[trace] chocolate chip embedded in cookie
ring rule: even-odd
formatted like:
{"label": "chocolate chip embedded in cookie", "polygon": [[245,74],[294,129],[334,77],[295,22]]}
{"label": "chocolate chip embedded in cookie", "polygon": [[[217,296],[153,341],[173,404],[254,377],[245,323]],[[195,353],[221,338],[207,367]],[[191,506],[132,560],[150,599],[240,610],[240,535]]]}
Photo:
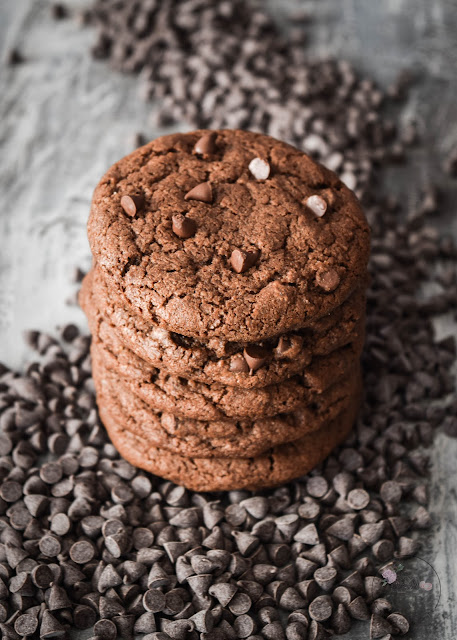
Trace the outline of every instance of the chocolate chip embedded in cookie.
{"label": "chocolate chip embedded in cookie", "polygon": [[[243,355],[245,344],[218,340],[201,341],[170,332],[156,325],[151,325],[132,309],[125,308],[122,299],[109,290],[98,269],[94,269],[85,277],[80,294],[80,302],[87,316],[92,333],[97,336],[100,331],[108,339],[109,334],[113,334],[131,351],[151,366],[165,369],[168,373],[210,384],[214,382],[249,389],[258,388],[281,382],[292,376],[304,373],[315,356],[324,356],[352,343],[359,354],[364,340],[365,296],[363,290],[357,291],[337,310],[321,318],[312,329],[306,329],[298,333],[285,334],[265,342],[271,350],[271,357],[251,375],[249,367]],[[290,340],[292,348],[284,351],[286,345]]]}
{"label": "chocolate chip embedded in cookie", "polygon": [[[256,342],[311,325],[340,306],[352,292],[364,285],[369,248],[369,228],[356,197],[335,175],[295,148],[265,135],[238,130],[202,131],[160,137],[118,162],[109,170],[95,190],[88,228],[91,249],[110,289],[148,322],[179,334],[204,340],[219,338],[229,341]],[[136,194],[142,194],[143,202],[135,203]],[[324,268],[333,270],[325,275]]]}

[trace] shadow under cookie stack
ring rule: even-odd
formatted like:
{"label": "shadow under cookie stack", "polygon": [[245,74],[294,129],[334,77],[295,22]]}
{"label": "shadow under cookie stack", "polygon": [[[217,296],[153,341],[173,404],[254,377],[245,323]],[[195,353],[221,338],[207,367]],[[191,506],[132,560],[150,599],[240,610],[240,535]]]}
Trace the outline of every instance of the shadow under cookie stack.
{"label": "shadow under cookie stack", "polygon": [[206,491],[276,486],[308,472],[348,435],[358,412],[361,394],[360,354],[363,347],[369,230],[356,196],[332,173],[295,148],[264,135],[241,131],[195,131],[162,137],[135,151],[109,169],[95,191],[87,230],[95,263],[84,281],[79,298],[91,328],[93,374],[101,419],[120,454],[134,465],[195,490]]}

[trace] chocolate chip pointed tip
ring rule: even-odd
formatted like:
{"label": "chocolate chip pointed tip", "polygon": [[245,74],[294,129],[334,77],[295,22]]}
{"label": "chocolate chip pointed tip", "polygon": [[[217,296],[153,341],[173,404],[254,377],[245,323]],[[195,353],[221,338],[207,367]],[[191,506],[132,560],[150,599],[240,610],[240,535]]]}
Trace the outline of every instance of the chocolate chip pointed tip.
{"label": "chocolate chip pointed tip", "polygon": [[204,182],[197,185],[185,194],[184,199],[187,200],[193,200],[198,201],[209,204],[213,202],[213,190],[211,184],[208,182]]}
{"label": "chocolate chip pointed tip", "polygon": [[205,157],[207,157],[215,153],[216,149],[216,141],[217,133],[214,131],[210,131],[212,132],[205,133],[195,144],[193,148],[193,153]]}

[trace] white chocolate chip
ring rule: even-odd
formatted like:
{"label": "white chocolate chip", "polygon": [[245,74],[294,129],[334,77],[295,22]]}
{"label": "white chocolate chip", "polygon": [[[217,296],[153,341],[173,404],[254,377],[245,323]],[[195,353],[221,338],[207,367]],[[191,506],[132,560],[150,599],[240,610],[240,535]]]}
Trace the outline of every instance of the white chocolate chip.
{"label": "white chocolate chip", "polygon": [[256,157],[250,162],[249,166],[249,170],[254,177],[258,180],[265,180],[269,178],[270,172],[270,167],[268,163],[260,158]]}
{"label": "white chocolate chip", "polygon": [[326,213],[327,207],[327,203],[321,196],[317,195],[311,195],[306,201],[306,206],[318,217],[322,217]]}

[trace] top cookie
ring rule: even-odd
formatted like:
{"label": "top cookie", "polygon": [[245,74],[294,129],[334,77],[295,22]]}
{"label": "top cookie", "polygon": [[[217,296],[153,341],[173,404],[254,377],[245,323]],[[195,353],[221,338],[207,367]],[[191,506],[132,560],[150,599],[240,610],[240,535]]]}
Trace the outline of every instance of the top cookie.
{"label": "top cookie", "polygon": [[295,148],[265,135],[238,130],[220,130],[168,135],[157,139],[124,158],[110,168],[95,190],[88,226],[89,239],[94,258],[105,274],[109,285],[116,288],[143,318],[174,332],[197,338],[255,341],[307,326],[339,306],[364,279],[369,252],[369,228],[356,196],[334,174]]}

